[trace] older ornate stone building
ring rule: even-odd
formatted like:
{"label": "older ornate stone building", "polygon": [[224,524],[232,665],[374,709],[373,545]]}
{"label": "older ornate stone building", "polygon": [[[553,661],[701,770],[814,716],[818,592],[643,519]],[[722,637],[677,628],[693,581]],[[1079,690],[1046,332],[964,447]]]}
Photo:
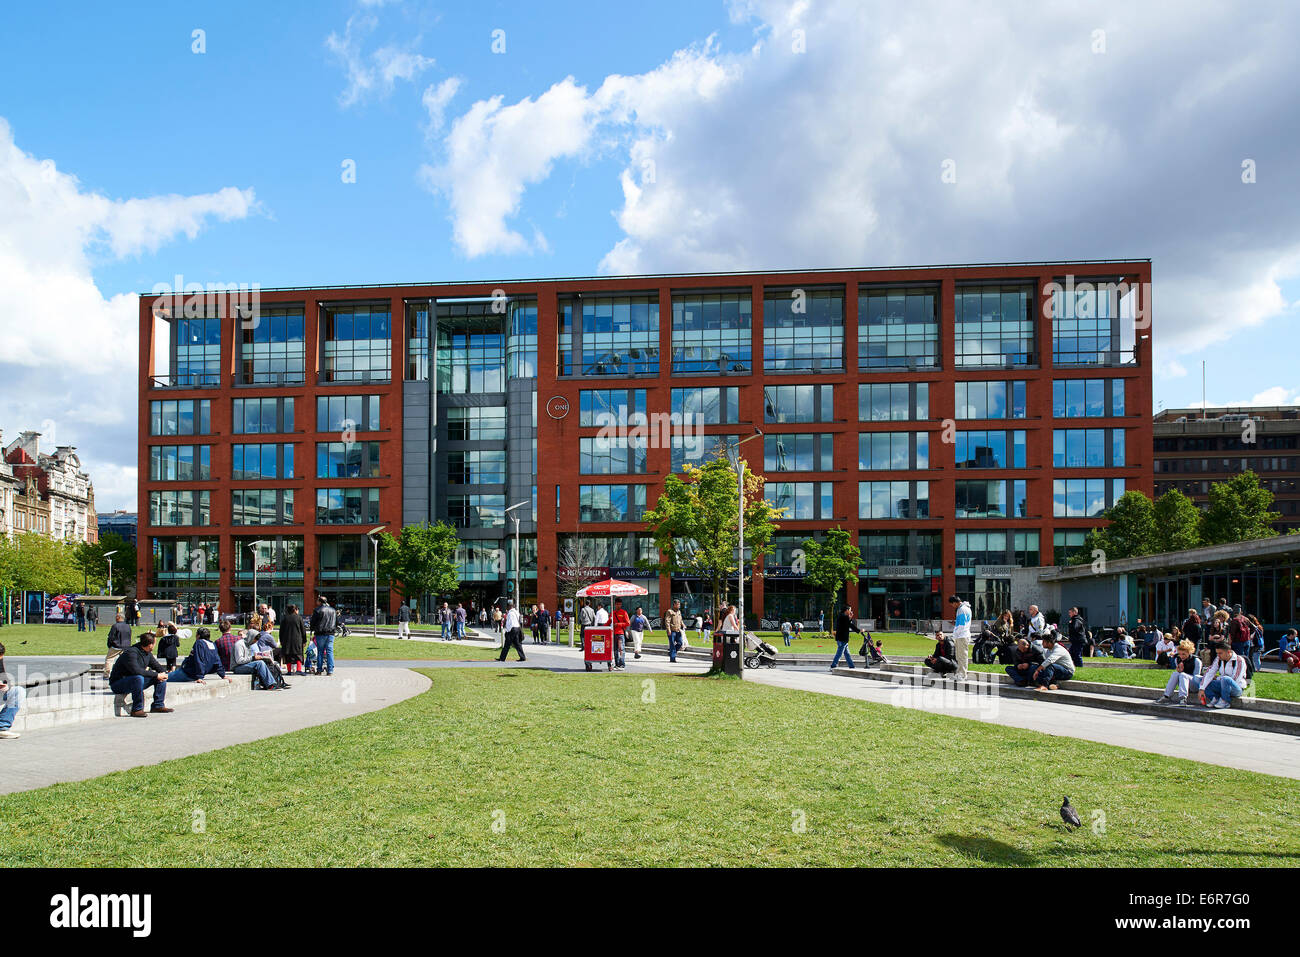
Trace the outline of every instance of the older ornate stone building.
{"label": "older ornate stone building", "polygon": [[8,535],[32,532],[59,539],[94,542],[98,540],[93,483],[83,469],[74,446],[59,446],[52,454],[39,451],[39,432],[24,431],[15,440],[4,447],[3,465],[0,469],[0,527]]}

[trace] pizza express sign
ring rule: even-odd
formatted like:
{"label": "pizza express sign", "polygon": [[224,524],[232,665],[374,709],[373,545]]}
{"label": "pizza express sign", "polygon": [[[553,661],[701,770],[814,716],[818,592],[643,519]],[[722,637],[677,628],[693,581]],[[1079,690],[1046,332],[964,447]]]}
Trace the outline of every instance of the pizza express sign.
{"label": "pizza express sign", "polygon": [[568,414],[570,409],[570,404],[568,398],[557,395],[550,398],[547,402],[545,407],[548,415],[552,418],[557,420],[565,418]]}

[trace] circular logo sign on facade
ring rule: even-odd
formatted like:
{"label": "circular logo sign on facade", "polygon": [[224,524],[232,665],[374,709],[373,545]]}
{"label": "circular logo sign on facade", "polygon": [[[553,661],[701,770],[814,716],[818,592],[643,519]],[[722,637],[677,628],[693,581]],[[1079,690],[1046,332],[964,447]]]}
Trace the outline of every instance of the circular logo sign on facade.
{"label": "circular logo sign on facade", "polygon": [[557,395],[550,398],[546,404],[546,410],[548,415],[554,419],[561,419],[567,416],[570,407],[568,399],[562,396]]}

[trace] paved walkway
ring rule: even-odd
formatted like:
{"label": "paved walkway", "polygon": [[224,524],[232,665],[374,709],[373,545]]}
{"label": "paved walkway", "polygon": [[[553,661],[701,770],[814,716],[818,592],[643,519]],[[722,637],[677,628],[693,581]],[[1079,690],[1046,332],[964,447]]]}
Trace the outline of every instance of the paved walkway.
{"label": "paved walkway", "polygon": [[380,667],[351,668],[341,665],[333,676],[289,678],[290,691],[256,692],[179,708],[172,714],[152,715],[147,719],[113,718],[28,733],[18,739],[0,741],[0,794],[27,790],[61,782],[79,780],[262,739],[373,711],[412,697],[428,688],[430,682],[403,663],[389,662]]}

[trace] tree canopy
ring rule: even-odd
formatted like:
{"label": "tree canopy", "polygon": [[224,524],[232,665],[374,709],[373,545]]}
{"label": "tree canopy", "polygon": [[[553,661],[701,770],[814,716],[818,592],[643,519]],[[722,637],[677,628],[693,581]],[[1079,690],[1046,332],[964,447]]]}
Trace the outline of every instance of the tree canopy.
{"label": "tree canopy", "polygon": [[379,576],[389,581],[405,598],[429,595],[443,595],[455,592],[459,586],[459,568],[456,557],[459,540],[455,527],[444,521],[403,526],[399,537],[387,532],[379,532]]}
{"label": "tree canopy", "polygon": [[1271,537],[1279,534],[1271,524],[1280,520],[1280,515],[1270,510],[1274,499],[1273,493],[1261,485],[1255,472],[1248,470],[1210,487],[1208,507],[1203,516],[1201,528],[1202,544],[1213,545]]}
{"label": "tree canopy", "polygon": [[806,566],[805,581],[816,590],[825,592],[828,596],[827,622],[834,623],[836,600],[839,592],[846,582],[857,583],[860,554],[858,548],[853,544],[850,533],[839,527],[827,531],[824,540],[820,542],[812,538],[806,539],[803,544]]}

